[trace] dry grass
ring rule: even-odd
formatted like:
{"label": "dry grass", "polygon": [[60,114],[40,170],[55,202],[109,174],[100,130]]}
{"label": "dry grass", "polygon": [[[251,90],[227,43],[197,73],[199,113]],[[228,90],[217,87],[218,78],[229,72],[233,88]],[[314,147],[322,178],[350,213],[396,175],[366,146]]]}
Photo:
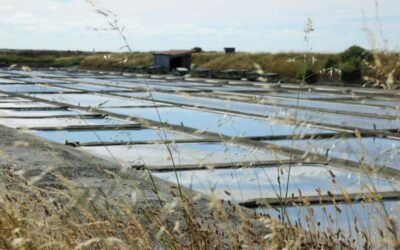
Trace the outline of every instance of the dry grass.
{"label": "dry grass", "polygon": [[[382,247],[395,248],[399,247],[396,223],[393,218],[382,216],[381,220],[386,222],[387,228],[377,229],[380,234],[381,242],[372,241],[374,236],[360,229],[357,235],[347,236],[341,228],[335,228],[334,215],[326,212],[325,216],[332,218],[332,227],[325,229],[320,227],[320,218],[315,218],[313,208],[303,199],[309,212],[293,224],[283,224],[277,220],[262,216],[251,217],[238,206],[229,204],[228,208],[215,198],[208,201],[211,213],[209,221],[195,199],[186,197],[178,205],[174,202],[166,202],[163,207],[141,206],[130,199],[122,200],[110,197],[97,189],[85,189],[77,188],[66,179],[58,175],[58,179],[68,188],[62,190],[58,189],[44,190],[27,184],[9,172],[2,171],[2,186],[0,190],[0,249],[152,249],[156,248],[171,249],[240,249],[244,248],[255,249],[354,249],[362,246],[367,249],[378,249]],[[268,228],[268,233],[264,230],[258,231],[254,224],[254,218],[259,222],[259,227]],[[337,212],[341,213],[340,208],[335,205]],[[177,212],[183,217],[177,219]],[[239,221],[235,222],[234,217],[238,217]],[[305,227],[312,228],[306,232]],[[356,223],[352,226],[357,227]]]}
{"label": "dry grass", "polygon": [[[213,70],[223,70],[230,69],[250,71],[255,71],[260,69],[265,72],[274,72],[280,75],[282,80],[297,80],[304,70],[305,64],[305,56],[309,63],[313,62],[312,67],[315,72],[319,72],[324,69],[325,63],[330,57],[340,63],[340,58],[339,54],[309,53],[297,53],[291,52],[283,53],[237,53],[232,55],[228,55],[218,52],[206,52],[202,53],[194,53],[192,62],[196,68],[209,68]],[[125,69],[132,66],[153,66],[153,58],[152,53],[146,52],[118,53],[98,53],[91,55],[75,53],[71,54],[59,53],[54,53],[50,54],[44,52],[35,54],[13,53],[0,54],[0,65],[8,66],[14,64],[22,64],[34,67],[60,67],[79,66],[86,69],[97,69],[108,70]],[[399,64],[400,56],[398,53],[385,53],[375,52],[375,62],[367,66],[368,70],[365,74],[366,80],[380,86],[383,82],[392,81],[395,85],[400,76]],[[391,76],[392,80],[386,77]]]}
{"label": "dry grass", "polygon": [[81,65],[84,68],[89,68],[93,69],[94,68],[101,69],[120,68],[124,68],[132,66],[148,66],[152,65],[153,58],[151,53],[142,53],[136,52],[138,53],[132,53],[126,54],[120,53],[104,54],[87,56],[82,60]]}
{"label": "dry grass", "polygon": [[[265,72],[272,72],[280,74],[283,78],[296,79],[299,73],[304,67],[304,53],[279,53],[275,54],[267,53],[239,53],[232,55],[226,55],[222,53],[206,53],[202,54],[195,54],[193,60],[194,64],[199,67],[209,68],[217,70],[230,69],[253,71],[258,69],[257,65]],[[315,58],[315,64],[314,66],[316,71],[323,69],[323,64],[328,57],[335,56],[331,54],[320,54],[308,53],[307,58]]]}
{"label": "dry grass", "polygon": [[394,53],[382,52],[378,51],[373,53],[374,59],[373,63],[365,62],[366,66],[366,71],[363,77],[367,84],[375,86],[379,86],[385,88],[393,89],[398,87],[400,79],[400,53]]}
{"label": "dry grass", "polygon": [[[59,180],[67,187],[65,190],[55,189],[45,191],[33,186],[28,185],[9,173],[2,172],[4,187],[0,189],[0,249],[97,249],[101,248],[122,249],[152,249],[161,247],[165,249],[199,249],[224,248],[239,249],[241,245],[258,246],[266,246],[267,241],[263,238],[263,234],[257,234],[246,215],[237,207],[227,210],[216,199],[210,200],[211,213],[206,221],[208,216],[202,215],[206,210],[199,211],[196,201],[186,197],[177,204],[171,201],[166,203],[161,207],[139,204],[132,199],[116,199],[97,189],[78,189],[65,178],[58,176]],[[231,219],[235,216],[241,217],[242,221],[235,225]]]}
{"label": "dry grass", "polygon": [[150,246],[152,242],[148,233],[132,214],[125,213],[124,208],[110,208],[106,200],[101,199],[101,195],[84,190],[77,190],[71,189],[67,191],[55,190],[48,192],[16,182],[14,178],[8,178],[9,185],[13,185],[15,189],[11,188],[6,192],[2,189],[0,204],[0,247],[10,249],[68,249],[72,248],[83,249],[90,246],[95,247],[111,245],[124,247],[129,241],[131,246]]}
{"label": "dry grass", "polygon": [[[233,55],[227,55],[223,53],[211,52],[206,52],[202,53],[197,53],[193,54],[193,64],[198,68],[209,68],[213,70],[221,70],[230,69],[250,71],[255,71],[260,67],[265,72],[274,72],[280,74],[283,78],[290,79],[296,79],[299,73],[304,67],[304,54],[298,53],[279,53],[275,54],[269,53],[237,53]],[[82,62],[82,67],[87,68],[122,68],[132,66],[151,66],[153,62],[151,53],[132,53],[130,54],[110,54],[87,56]],[[328,57],[337,57],[337,55],[329,54],[317,54],[311,53],[306,56],[316,59],[314,67],[316,71],[323,69],[323,64]]]}
{"label": "dry grass", "polygon": [[25,65],[33,67],[63,67],[74,66],[79,65],[81,61],[88,53],[76,51],[30,51],[20,51],[0,52],[0,66],[9,66],[14,64]]}

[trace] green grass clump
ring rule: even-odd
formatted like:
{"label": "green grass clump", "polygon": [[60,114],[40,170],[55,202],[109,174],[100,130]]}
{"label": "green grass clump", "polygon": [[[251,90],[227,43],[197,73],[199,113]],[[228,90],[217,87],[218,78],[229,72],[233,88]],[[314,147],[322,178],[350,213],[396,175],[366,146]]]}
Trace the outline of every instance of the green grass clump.
{"label": "green grass clump", "polygon": [[304,69],[300,69],[298,73],[298,79],[304,81],[304,82],[309,84],[316,83],[318,80],[318,75],[315,71],[313,65],[309,64],[307,64]]}
{"label": "green grass clump", "polygon": [[342,75],[341,77],[344,82],[351,83],[360,83],[360,82],[362,78],[362,73],[363,75],[362,69],[361,62],[355,59],[352,59],[341,64],[341,69]]}
{"label": "green grass clump", "polygon": [[355,60],[359,61],[364,60],[370,61],[373,60],[373,54],[367,50],[359,46],[355,45],[353,45],[340,54],[340,55],[342,62],[346,62],[348,61]]}
{"label": "green grass clump", "polygon": [[340,58],[337,57],[339,56],[329,56],[331,57],[327,57],[323,63],[323,68],[327,69],[332,68],[337,68],[338,64],[339,64]]}
{"label": "green grass clump", "polygon": [[354,45],[350,47],[340,54],[341,60],[340,68],[342,72],[342,81],[349,83],[361,83],[364,72],[364,62],[371,62],[373,59],[373,54],[367,50],[359,46]]}

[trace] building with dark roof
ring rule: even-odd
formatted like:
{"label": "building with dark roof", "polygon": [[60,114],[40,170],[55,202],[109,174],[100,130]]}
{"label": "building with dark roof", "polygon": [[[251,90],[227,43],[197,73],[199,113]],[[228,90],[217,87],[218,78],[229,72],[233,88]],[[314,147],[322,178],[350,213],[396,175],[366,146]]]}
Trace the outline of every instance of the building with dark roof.
{"label": "building with dark roof", "polygon": [[164,70],[168,71],[172,71],[177,68],[190,68],[192,60],[192,55],[193,51],[191,50],[170,50],[166,51],[153,52],[154,60],[154,66],[162,68]]}

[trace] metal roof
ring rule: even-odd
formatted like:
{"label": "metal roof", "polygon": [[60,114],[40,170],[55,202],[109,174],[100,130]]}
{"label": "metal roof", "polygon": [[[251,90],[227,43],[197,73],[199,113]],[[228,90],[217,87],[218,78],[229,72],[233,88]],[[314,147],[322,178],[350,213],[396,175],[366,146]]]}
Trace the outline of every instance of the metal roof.
{"label": "metal roof", "polygon": [[169,50],[167,51],[161,51],[155,52],[152,54],[156,55],[160,55],[177,56],[181,56],[191,54],[194,52],[191,50]]}

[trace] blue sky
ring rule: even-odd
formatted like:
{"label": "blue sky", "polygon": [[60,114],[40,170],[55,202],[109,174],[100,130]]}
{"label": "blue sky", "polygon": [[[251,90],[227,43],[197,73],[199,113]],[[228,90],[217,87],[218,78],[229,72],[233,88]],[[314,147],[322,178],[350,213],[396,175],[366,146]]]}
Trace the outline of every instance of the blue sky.
{"label": "blue sky", "polygon": [[[187,49],[198,46],[208,50],[220,50],[227,46],[235,46],[238,50],[256,52],[301,51],[305,50],[304,37],[304,26],[308,18],[312,19],[315,31],[311,35],[310,46],[313,51],[328,52],[340,51],[354,44],[370,48],[384,48],[380,31],[375,18],[377,11],[383,27],[383,38],[387,38],[389,50],[400,50],[400,0],[379,0],[379,9],[376,9],[375,0],[240,0],[201,0],[98,0],[100,4],[118,15],[132,49],[142,51],[172,49]],[[98,15],[85,0],[0,0],[0,48],[31,49],[43,49],[100,50],[118,51],[122,44],[120,37],[115,33],[108,31],[94,31],[94,28],[107,28],[106,20]]]}

